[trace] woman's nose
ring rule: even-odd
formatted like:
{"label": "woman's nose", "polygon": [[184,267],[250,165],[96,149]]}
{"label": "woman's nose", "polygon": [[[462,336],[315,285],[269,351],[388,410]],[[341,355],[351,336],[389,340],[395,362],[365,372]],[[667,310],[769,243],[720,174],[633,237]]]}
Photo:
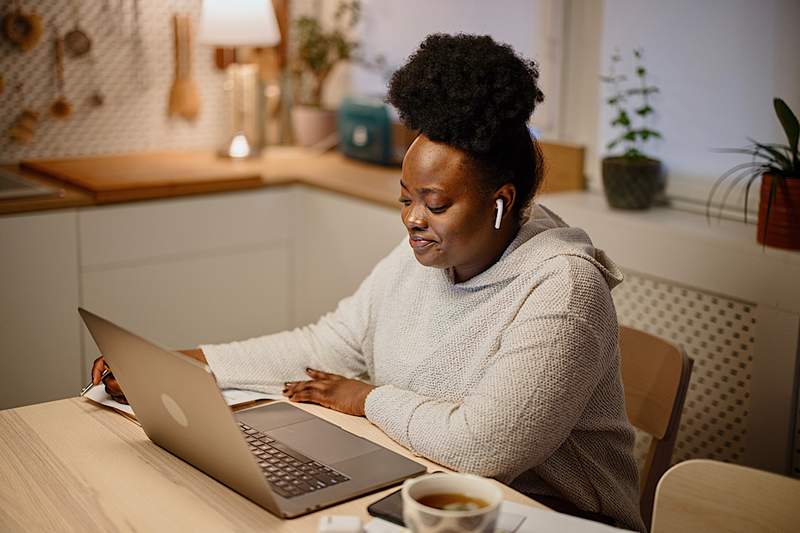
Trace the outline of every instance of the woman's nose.
{"label": "woman's nose", "polygon": [[422,209],[412,206],[410,206],[404,216],[404,223],[409,230],[414,229],[422,229],[427,228],[427,222]]}

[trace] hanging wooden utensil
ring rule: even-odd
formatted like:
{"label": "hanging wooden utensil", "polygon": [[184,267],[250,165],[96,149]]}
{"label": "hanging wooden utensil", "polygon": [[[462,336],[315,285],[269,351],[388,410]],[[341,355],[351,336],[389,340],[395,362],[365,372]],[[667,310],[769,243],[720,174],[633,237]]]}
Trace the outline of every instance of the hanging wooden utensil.
{"label": "hanging wooden utensil", "polygon": [[80,26],[80,15],[79,4],[74,0],[72,3],[75,22],[75,26],[65,34],[63,40],[67,51],[71,57],[80,57],[90,53],[92,46],[92,42],[89,36]]}
{"label": "hanging wooden utensil", "polygon": [[21,8],[18,0],[12,1],[12,9],[3,17],[2,26],[3,33],[8,40],[19,47],[23,51],[27,51],[35,47],[39,42],[43,34],[43,23],[41,17],[34,12],[28,13],[24,12]]}
{"label": "hanging wooden utensil", "polygon": [[27,107],[23,83],[17,83],[14,88],[14,92],[17,102],[17,107],[22,110],[16,118],[9,128],[8,133],[9,138],[12,142],[26,144],[31,142],[34,138],[35,130],[38,125],[39,113]]}
{"label": "hanging wooden utensil", "polygon": [[56,78],[58,93],[56,100],[50,105],[50,111],[53,116],[60,119],[68,118],[72,113],[72,104],[66,99],[65,92],[64,54],[64,41],[57,33],[54,40]]}
{"label": "hanging wooden utensil", "polygon": [[92,80],[92,84],[94,88],[87,100],[90,106],[95,107],[100,107],[104,105],[105,101],[105,96],[101,89],[98,81],[96,63],[94,55],[93,53],[90,57],[90,71]]}
{"label": "hanging wooden utensil", "polygon": [[188,15],[175,14],[173,18],[173,25],[175,36],[175,77],[170,92],[168,110],[170,116],[178,115],[193,121],[198,115],[200,105],[198,89],[192,77],[191,54],[191,21]]}

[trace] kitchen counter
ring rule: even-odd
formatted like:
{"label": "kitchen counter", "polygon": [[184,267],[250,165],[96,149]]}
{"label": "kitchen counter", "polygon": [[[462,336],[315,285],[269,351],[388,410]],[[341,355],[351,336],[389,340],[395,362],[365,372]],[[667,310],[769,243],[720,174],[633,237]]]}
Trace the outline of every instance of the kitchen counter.
{"label": "kitchen counter", "polygon": [[[18,168],[6,166],[28,179],[59,188],[61,193],[57,196],[0,200],[0,215],[118,203],[240,190],[281,185],[303,184],[393,207],[397,206],[398,185],[401,170],[397,167],[384,167],[350,160],[336,152],[315,154],[306,149],[291,147],[273,147],[258,159],[242,161],[219,159],[211,151],[179,152],[163,152],[106,157],[99,159],[102,163],[119,167],[135,163],[140,169],[164,160],[191,162],[193,169],[203,169],[204,174],[198,179],[178,178],[169,182],[154,182],[144,171],[130,170],[131,179],[126,183],[104,183],[105,190],[93,191],[34,171],[29,167]],[[81,163],[80,158],[67,163]]]}
{"label": "kitchen counter", "polygon": [[53,209],[61,209],[94,205],[91,194],[77,187],[67,184],[62,181],[44,176],[40,174],[9,165],[3,165],[3,169],[12,171],[28,180],[57,189],[58,193],[48,196],[40,196],[9,199],[0,199],[0,215],[6,214],[39,211]]}
{"label": "kitchen counter", "polygon": [[[371,164],[349,159],[337,152],[317,153],[301,147],[270,147],[261,158],[240,161],[219,158],[213,151],[170,151],[45,161],[23,162],[17,172],[38,181],[60,187],[64,193],[59,196],[0,200],[0,215],[47,210],[232,191],[281,185],[302,184],[396,208],[399,191],[400,168]],[[583,189],[583,149],[575,146],[542,142],[541,146],[549,163],[544,188],[548,191]]]}

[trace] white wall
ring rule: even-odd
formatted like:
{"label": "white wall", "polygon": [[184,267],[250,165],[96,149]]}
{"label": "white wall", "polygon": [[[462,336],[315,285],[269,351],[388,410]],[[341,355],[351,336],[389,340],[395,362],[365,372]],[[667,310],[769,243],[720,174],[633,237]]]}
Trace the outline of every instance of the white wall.
{"label": "white wall", "polygon": [[[509,44],[520,54],[540,64],[542,86],[546,96],[544,104],[537,108],[533,122],[535,126],[552,134],[556,134],[560,73],[560,36],[562,29],[563,0],[505,0],[490,2],[483,0],[406,0],[402,1],[362,0],[362,21],[354,32],[367,56],[371,58],[381,54],[387,59],[387,71],[384,76],[377,72],[358,67],[346,66],[335,70],[324,96],[328,105],[335,106],[344,94],[351,92],[362,94],[385,94],[388,77],[392,71],[401,66],[427,35],[438,32],[488,34],[498,41]],[[333,0],[310,1],[302,0],[294,6],[296,16],[301,13],[323,13],[322,20],[329,24],[337,2]]]}
{"label": "white wall", "polygon": [[[605,73],[615,46],[629,59],[632,48],[642,46],[645,50],[647,67],[652,74],[651,81],[660,87],[662,93],[654,99],[658,114],[655,124],[666,138],[652,147],[651,152],[667,164],[674,191],[681,193],[680,180],[703,185],[690,187],[689,194],[701,194],[704,200],[710,181],[735,164],[742,161],[741,157],[712,153],[711,148],[743,146],[748,136],[767,142],[786,142],[773,111],[772,97],[781,96],[796,112],[800,112],[800,62],[796,54],[800,48],[800,31],[796,28],[800,17],[800,1],[789,0],[606,0],[602,16],[601,69]],[[611,114],[607,106],[601,104],[596,146],[602,156],[605,144],[615,135],[608,124]],[[598,103],[607,93],[607,89],[598,83]],[[599,173],[598,166],[588,168],[595,179]]]}
{"label": "white wall", "polygon": [[[398,67],[426,35],[435,31],[486,33],[513,46],[519,53],[540,62],[546,99],[535,113],[533,122],[551,139],[577,143],[587,147],[586,171],[591,189],[600,190],[599,161],[605,154],[605,144],[615,135],[609,125],[611,113],[603,103],[609,89],[600,85],[599,75],[607,70],[612,51],[618,47],[629,60],[633,48],[643,46],[651,79],[662,91],[654,99],[657,115],[653,124],[666,138],[649,146],[649,151],[668,165],[670,194],[705,200],[712,180],[742,159],[712,152],[713,148],[743,146],[749,137],[771,142],[785,141],[772,109],[772,97],[781,96],[800,114],[800,63],[796,55],[800,47],[800,33],[795,27],[800,18],[799,0],[506,0],[491,2],[480,0],[406,0],[402,2],[363,0],[363,21],[355,31],[368,55],[384,54],[390,66]],[[385,89],[385,78],[357,67],[337,68],[325,100],[335,106],[345,92],[380,93]],[[336,0],[298,0],[293,6],[297,12],[322,12],[329,21]]]}

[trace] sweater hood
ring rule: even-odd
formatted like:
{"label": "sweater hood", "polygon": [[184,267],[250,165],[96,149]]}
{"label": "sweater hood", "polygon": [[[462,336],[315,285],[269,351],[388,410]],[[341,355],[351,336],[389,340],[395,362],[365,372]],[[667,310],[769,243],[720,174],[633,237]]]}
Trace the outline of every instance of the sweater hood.
{"label": "sweater hood", "polygon": [[[506,281],[522,273],[539,269],[544,262],[562,256],[573,256],[586,260],[601,272],[611,290],[623,281],[623,275],[620,269],[601,249],[595,248],[591,240],[585,231],[579,228],[570,227],[557,215],[539,203],[533,205],[529,219],[520,229],[517,235],[498,261],[487,270],[466,281],[452,286],[462,289],[471,290]],[[452,284],[451,273],[447,270],[444,274]]]}

